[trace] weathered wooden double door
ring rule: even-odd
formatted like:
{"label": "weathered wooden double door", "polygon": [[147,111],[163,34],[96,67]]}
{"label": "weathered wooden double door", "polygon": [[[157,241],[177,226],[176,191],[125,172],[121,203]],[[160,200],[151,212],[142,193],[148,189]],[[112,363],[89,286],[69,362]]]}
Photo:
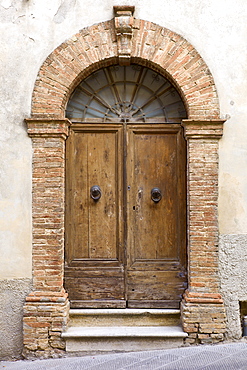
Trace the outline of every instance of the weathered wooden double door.
{"label": "weathered wooden double door", "polygon": [[71,133],[67,141],[66,152],[66,246],[65,287],[68,292],[72,307],[113,307],[177,308],[186,285],[186,187],[185,183],[186,165],[186,150],[181,124],[139,123],[117,122],[119,123],[74,123],[71,127]]}

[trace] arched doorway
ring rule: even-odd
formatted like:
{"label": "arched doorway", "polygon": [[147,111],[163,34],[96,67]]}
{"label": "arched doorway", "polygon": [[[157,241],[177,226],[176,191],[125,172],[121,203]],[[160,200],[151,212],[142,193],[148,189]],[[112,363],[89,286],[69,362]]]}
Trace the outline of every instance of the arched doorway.
{"label": "arched doorway", "polygon": [[186,263],[186,147],[181,122],[187,115],[182,99],[175,88],[165,77],[149,68],[135,64],[127,66],[115,65],[103,68],[91,74],[79,84],[72,94],[67,105],[66,116],[71,120],[71,131],[66,143],[66,211],[65,242],[65,288],[68,292],[72,307],[135,307],[178,308],[187,284]]}
{"label": "arched doorway", "polygon": [[[99,116],[91,118],[101,119],[100,123],[92,122],[88,114],[85,121],[65,118],[65,111],[68,100],[78,84],[97,70],[118,64],[124,65],[135,64],[147,67],[166,76],[180,92],[186,105],[188,118],[181,121],[187,145],[187,183],[188,287],[181,301],[181,319],[184,330],[189,333],[189,343],[209,341],[216,342],[223,339],[225,330],[225,320],[224,305],[219,292],[218,257],[218,226],[217,222],[218,192],[218,144],[223,132],[223,120],[221,120],[216,88],[212,75],[207,65],[192,45],[181,36],[172,31],[151,22],[131,17],[129,6],[116,11],[115,19],[85,28],[54,50],[46,59],[40,69],[33,92],[31,117],[26,119],[28,134],[32,139],[33,147],[33,191],[32,195],[33,211],[33,291],[27,296],[24,308],[24,326],[23,330],[25,353],[53,354],[64,348],[65,344],[60,335],[66,326],[69,315],[69,304],[68,295],[64,288],[64,278],[69,277],[69,270],[64,274],[64,235],[65,229],[64,218],[65,196],[65,146],[70,140],[70,136],[79,136],[88,123],[84,136],[94,128],[102,129],[102,134],[115,132],[116,142],[115,151],[119,156],[118,141],[124,149],[123,138],[130,139],[129,143],[135,143],[134,138],[144,136],[153,138],[159,134],[171,132],[178,127],[181,132],[180,123],[167,120],[151,122],[155,116],[149,117],[151,121],[131,122],[134,115],[121,109],[115,116],[115,125]],[[133,215],[138,214],[132,201],[137,199],[130,196],[127,188],[118,199],[126,206],[121,208],[125,217],[128,232],[122,232],[122,240],[126,243],[125,235],[137,236],[140,228],[133,222]],[[111,265],[112,278],[114,271],[123,271],[122,281],[126,282],[127,270],[118,257],[125,261],[129,255],[125,246],[116,250],[125,251],[108,258],[105,265]],[[146,279],[146,272],[153,271],[152,278],[163,272],[156,260],[148,256],[151,266],[155,265],[159,268],[155,271],[144,265],[138,270]],[[156,211],[164,202],[164,189],[161,201],[156,204],[151,199],[151,190],[158,185],[148,184],[148,200]],[[120,162],[127,165],[127,170],[121,172],[120,180],[121,190],[128,181],[123,178],[125,173],[136,174],[127,160]],[[155,152],[160,145],[144,146],[142,158]],[[105,191],[98,202],[88,198],[96,210],[106,195]],[[146,234],[150,241],[156,231],[156,223],[151,223],[153,230]],[[183,273],[175,269],[169,270],[184,281]],[[131,160],[138,151],[131,149],[127,157]],[[135,187],[141,171],[138,176],[129,176]],[[144,163],[145,170],[152,168],[150,160]],[[139,149],[142,145],[130,146]],[[152,165],[157,161],[152,156]],[[103,267],[99,274],[108,269]],[[170,259],[166,264],[172,267]],[[100,218],[99,228],[103,229]],[[126,296],[118,302],[126,301]],[[176,297],[169,302],[178,301]],[[132,216],[126,217],[131,210]],[[92,98],[92,104],[98,103]],[[117,266],[112,266],[115,260]],[[78,267],[78,277],[81,272]],[[160,100],[155,98],[156,104]],[[95,270],[93,265],[91,271]]]}

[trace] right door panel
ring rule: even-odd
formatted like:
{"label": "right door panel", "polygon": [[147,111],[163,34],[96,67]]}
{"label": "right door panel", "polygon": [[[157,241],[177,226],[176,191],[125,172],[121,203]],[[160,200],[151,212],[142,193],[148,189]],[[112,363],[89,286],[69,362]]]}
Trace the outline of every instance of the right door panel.
{"label": "right door panel", "polygon": [[[127,130],[127,228],[127,295],[128,307],[172,307],[177,308],[186,286],[186,173],[186,148],[181,126],[177,125],[128,125]],[[153,188],[153,200],[151,193]]]}

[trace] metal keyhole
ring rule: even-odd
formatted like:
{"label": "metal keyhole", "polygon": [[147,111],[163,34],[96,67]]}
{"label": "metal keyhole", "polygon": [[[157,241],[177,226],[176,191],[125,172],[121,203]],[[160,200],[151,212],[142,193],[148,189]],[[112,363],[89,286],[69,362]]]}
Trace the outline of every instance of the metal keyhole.
{"label": "metal keyhole", "polygon": [[101,190],[99,186],[95,185],[96,186],[92,186],[90,190],[90,195],[91,197],[94,201],[98,201],[101,197],[102,193],[101,195]]}

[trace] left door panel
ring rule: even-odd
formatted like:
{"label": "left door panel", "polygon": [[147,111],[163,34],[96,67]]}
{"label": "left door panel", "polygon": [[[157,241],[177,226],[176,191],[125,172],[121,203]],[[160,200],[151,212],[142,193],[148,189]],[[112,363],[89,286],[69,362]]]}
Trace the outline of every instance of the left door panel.
{"label": "left door panel", "polygon": [[[122,206],[123,198],[122,194],[123,182],[122,175],[123,171],[122,166],[123,162],[122,125],[103,126],[95,124],[91,125],[83,124],[72,124],[71,132],[66,145],[66,223],[65,246],[65,287],[69,294],[71,307],[125,307],[125,300],[123,222]],[[101,193],[100,199],[96,200],[91,197],[90,190],[94,186],[99,186]]]}

